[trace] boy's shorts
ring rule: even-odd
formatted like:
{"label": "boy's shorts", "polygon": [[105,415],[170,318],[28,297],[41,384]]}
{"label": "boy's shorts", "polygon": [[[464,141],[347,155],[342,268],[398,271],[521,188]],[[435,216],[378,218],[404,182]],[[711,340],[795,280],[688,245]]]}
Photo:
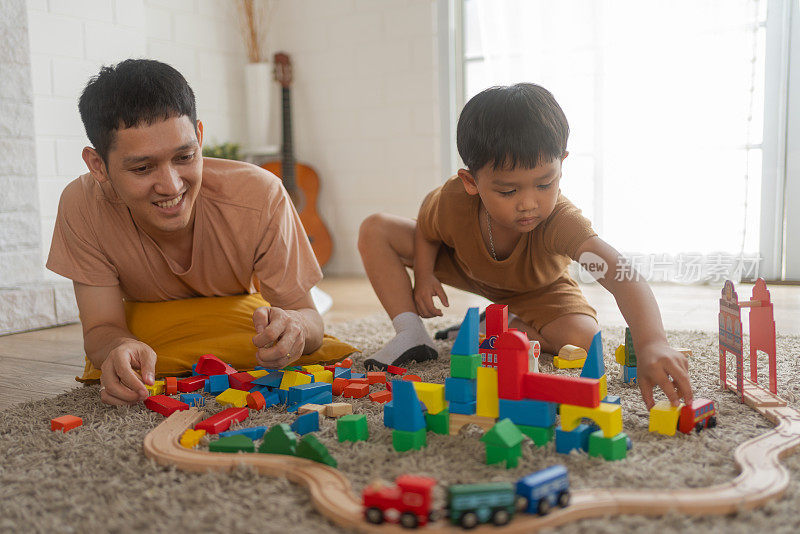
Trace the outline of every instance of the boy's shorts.
{"label": "boy's shorts", "polygon": [[545,325],[562,316],[575,313],[587,315],[597,320],[596,312],[588,303],[578,285],[566,272],[549,285],[522,293],[490,287],[469,277],[454,259],[451,252],[441,247],[435,263],[434,274],[441,283],[485,297],[495,303],[508,305],[509,312],[518,316],[522,321],[540,331]]}

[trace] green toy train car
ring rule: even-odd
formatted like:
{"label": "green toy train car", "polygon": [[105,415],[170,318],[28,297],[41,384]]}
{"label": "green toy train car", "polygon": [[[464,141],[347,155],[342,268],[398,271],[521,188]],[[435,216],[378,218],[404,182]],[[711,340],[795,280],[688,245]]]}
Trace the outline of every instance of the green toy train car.
{"label": "green toy train car", "polygon": [[447,516],[453,524],[458,524],[467,529],[475,527],[479,524],[491,522],[495,525],[504,525],[512,519],[516,509],[516,499],[514,483],[496,482],[488,483],[453,485],[447,488]]}

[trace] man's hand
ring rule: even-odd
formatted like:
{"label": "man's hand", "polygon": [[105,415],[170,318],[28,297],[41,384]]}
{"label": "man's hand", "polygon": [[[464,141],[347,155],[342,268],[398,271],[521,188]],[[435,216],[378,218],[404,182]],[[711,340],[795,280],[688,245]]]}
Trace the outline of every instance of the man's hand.
{"label": "man's hand", "polygon": [[253,321],[257,334],[253,338],[253,342],[258,348],[256,358],[260,366],[272,369],[280,369],[289,365],[302,355],[308,335],[303,315],[298,310],[286,310],[274,307],[260,307],[253,313]]}
{"label": "man's hand", "polygon": [[688,375],[688,360],[685,355],[673,349],[665,342],[655,342],[637,349],[637,381],[644,401],[648,410],[655,404],[653,393],[653,387],[657,385],[662,389],[673,406],[678,406],[682,397],[687,405],[692,402],[693,394]]}
{"label": "man's hand", "polygon": [[416,307],[419,315],[423,318],[429,318],[443,315],[441,310],[435,307],[433,297],[437,296],[442,304],[447,308],[449,305],[448,299],[439,280],[432,274],[421,276],[415,273],[415,277],[413,293]]}
{"label": "man's hand", "polygon": [[[157,357],[154,351],[146,344],[136,340],[128,339],[111,349],[101,367],[102,374],[100,379],[101,387],[100,395],[102,402],[113,405],[129,405],[134,404],[147,398],[149,394],[144,384],[152,385],[154,381],[154,371]],[[142,378],[133,369],[139,370]]]}

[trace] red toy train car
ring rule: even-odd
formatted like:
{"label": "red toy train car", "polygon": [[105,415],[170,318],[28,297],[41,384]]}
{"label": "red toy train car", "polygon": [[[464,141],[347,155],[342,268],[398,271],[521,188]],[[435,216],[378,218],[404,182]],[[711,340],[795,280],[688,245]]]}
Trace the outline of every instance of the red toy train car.
{"label": "red toy train car", "polygon": [[436,480],[428,477],[409,475],[401,475],[395,481],[396,486],[390,486],[380,483],[375,483],[365,488],[362,494],[365,519],[372,523],[379,524],[385,522],[400,523],[403,527],[412,528],[425,525],[432,519],[431,515],[432,489],[436,484]]}
{"label": "red toy train car", "polygon": [[682,406],[678,424],[678,430],[688,435],[693,429],[698,432],[704,428],[712,428],[716,426],[716,410],[715,403],[711,400],[697,398],[689,405]]}

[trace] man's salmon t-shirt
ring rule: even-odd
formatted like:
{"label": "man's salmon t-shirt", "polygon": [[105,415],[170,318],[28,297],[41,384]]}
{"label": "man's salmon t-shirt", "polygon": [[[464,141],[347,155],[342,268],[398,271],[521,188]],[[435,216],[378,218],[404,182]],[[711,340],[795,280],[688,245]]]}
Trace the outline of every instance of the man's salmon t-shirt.
{"label": "man's salmon t-shirt", "polygon": [[263,297],[274,305],[285,305],[300,300],[323,276],[297,213],[279,179],[264,169],[243,162],[204,158],[201,187],[196,200],[192,253],[189,266],[185,268],[169,258],[150,236],[136,225],[127,207],[108,182],[99,183],[89,174],[82,175],[67,186],[61,196],[47,267],[51,270],[76,282],[92,286],[119,286],[127,301],[156,302],[199,297],[242,295],[255,292],[254,276],[258,280]]}

